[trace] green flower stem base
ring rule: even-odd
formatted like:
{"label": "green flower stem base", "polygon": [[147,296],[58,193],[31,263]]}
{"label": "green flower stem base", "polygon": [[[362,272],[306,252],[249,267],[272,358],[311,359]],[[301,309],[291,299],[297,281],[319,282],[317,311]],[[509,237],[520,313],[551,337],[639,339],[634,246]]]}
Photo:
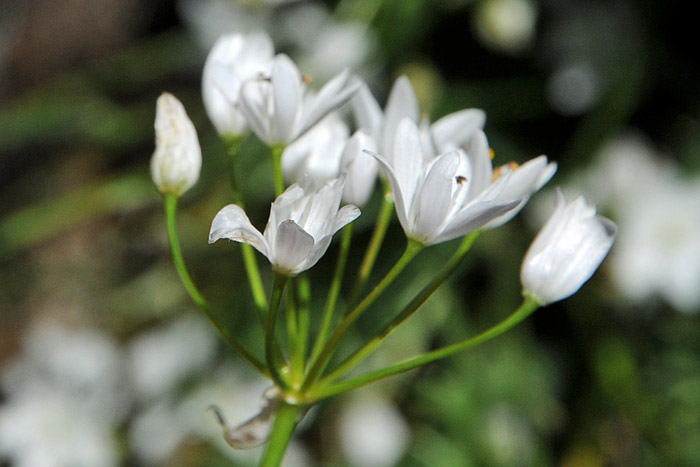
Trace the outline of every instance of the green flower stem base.
{"label": "green flower stem base", "polygon": [[169,241],[175,267],[182,282],[187,292],[193,301],[215,327],[227,343],[249,363],[260,372],[265,375],[268,375],[268,371],[262,363],[254,357],[233,337],[229,331],[218,319],[211,311],[209,305],[192,280],[185,263],[180,246],[176,228],[178,197],[174,195],[165,195],[164,200]]}
{"label": "green flower stem base", "polygon": [[351,379],[339,383],[326,386],[318,386],[307,394],[309,400],[317,400],[325,398],[363,386],[394,375],[409,371],[418,367],[449,356],[480,344],[496,337],[515,326],[526,318],[542,305],[533,298],[526,296],[521,306],[507,318],[498,324],[467,340],[444,347],[379,370]]}
{"label": "green flower stem base", "polygon": [[266,450],[260,462],[260,467],[276,467],[280,465],[297,424],[297,422],[303,410],[303,407],[288,404],[285,402],[281,402],[277,410],[276,416],[268,442]]}
{"label": "green flower stem base", "polygon": [[307,389],[316,382],[332,357],[333,353],[339,342],[350,327],[376,300],[397,277],[418,253],[423,249],[423,245],[413,240],[409,239],[406,249],[403,254],[388,273],[362,301],[343,318],[321,353],[317,361],[312,365],[305,383],[305,388]]}
{"label": "green flower stem base", "polygon": [[341,244],[332,282],[324,310],[319,332],[312,351],[310,362],[315,363],[319,356],[327,340],[333,321],[334,314],[341,289],[343,277],[346,265],[354,227],[354,223],[349,223],[343,230]]}
{"label": "green flower stem base", "polygon": [[380,333],[340,364],[338,368],[326,376],[323,381],[331,382],[345,375],[361,362],[382,344],[386,338],[390,334],[418,310],[432,295],[454,272],[461,263],[475,242],[481,231],[475,231],[464,238],[458,249],[448,263],[439,274],[426,286],[421,291],[404,309],[401,313],[394,318]]}
{"label": "green flower stem base", "polygon": [[274,276],[274,282],[265,327],[265,356],[266,362],[270,375],[277,386],[281,388],[286,388],[287,384],[279,372],[278,365],[281,365],[275,360],[279,353],[275,346],[276,342],[275,333],[277,315],[279,308],[283,291],[288,278],[287,276],[276,272]]}

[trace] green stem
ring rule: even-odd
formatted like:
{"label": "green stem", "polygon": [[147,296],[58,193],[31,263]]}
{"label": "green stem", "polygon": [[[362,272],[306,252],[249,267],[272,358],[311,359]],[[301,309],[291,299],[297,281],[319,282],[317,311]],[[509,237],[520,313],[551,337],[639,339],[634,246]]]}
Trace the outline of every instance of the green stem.
{"label": "green stem", "polygon": [[275,383],[280,387],[286,387],[286,383],[280,375],[276,360],[277,353],[275,345],[276,341],[275,337],[276,319],[281,300],[282,294],[287,280],[287,276],[276,272],[274,275],[274,280],[268,313],[266,318],[265,333],[265,358],[268,369]]}
{"label": "green stem", "polygon": [[330,382],[346,374],[362,361],[381,345],[388,336],[419,309],[432,295],[454,272],[461,263],[475,242],[481,231],[474,231],[464,238],[458,249],[450,260],[440,273],[426,286],[421,291],[404,309],[401,313],[394,318],[380,333],[340,364],[339,367],[325,377],[324,380]]}
{"label": "green stem", "polygon": [[260,463],[260,467],[278,467],[281,463],[296,426],[299,417],[303,409],[302,407],[288,404],[282,401],[278,408],[266,450]]}
{"label": "green stem", "polygon": [[229,331],[218,319],[212,312],[206,300],[202,295],[192,280],[186,266],[179,242],[176,225],[178,197],[174,195],[165,195],[164,200],[169,241],[175,267],[182,282],[187,292],[193,301],[215,327],[227,343],[245,360],[264,375],[269,375],[263,364],[254,357],[233,337]]}
{"label": "green stem", "polygon": [[282,155],[285,148],[285,144],[277,144],[270,147],[273,163],[273,172],[275,191],[278,197],[284,190],[284,180],[281,163]]}
{"label": "green stem", "polygon": [[[252,296],[255,304],[262,316],[268,307],[267,300],[259,268],[256,259],[253,247],[245,243],[241,243],[241,251]],[[238,187],[236,172],[236,163],[244,135],[226,136],[225,141],[227,147],[229,167],[230,181],[234,203],[238,204],[241,208],[245,207],[241,191]]]}
{"label": "green stem", "polygon": [[306,388],[315,382],[327,365],[336,347],[341,339],[350,327],[376,300],[396,278],[424,246],[418,242],[409,238],[406,249],[403,254],[379,284],[351,311],[347,314],[339,324],[332,336],[322,351],[317,361],[311,369],[305,383]]}
{"label": "green stem", "polygon": [[384,186],[385,192],[372,236],[369,243],[352,289],[347,302],[348,307],[353,306],[356,302],[373,269],[377,257],[380,250],[393,214],[394,208],[394,203],[390,188],[385,181]]}
{"label": "green stem", "polygon": [[467,340],[444,347],[379,370],[371,372],[361,376],[335,384],[323,387],[309,393],[308,396],[309,400],[318,400],[342,393],[400,373],[406,372],[418,367],[449,356],[480,344],[496,337],[515,326],[535,311],[541,304],[531,297],[526,297],[519,308],[503,321],[483,332]]}
{"label": "green stem", "polygon": [[340,249],[333,278],[323,314],[320,330],[312,351],[310,362],[310,368],[316,362],[327,340],[333,320],[334,315],[342,284],[342,280],[347,262],[348,254],[351,243],[354,223],[350,223],[343,230]]}
{"label": "green stem", "polygon": [[297,277],[298,314],[297,312],[298,324],[298,346],[296,350],[296,359],[298,379],[298,384],[301,384],[304,374],[304,362],[307,355],[309,341],[310,319],[310,307],[311,287],[307,274],[303,274]]}

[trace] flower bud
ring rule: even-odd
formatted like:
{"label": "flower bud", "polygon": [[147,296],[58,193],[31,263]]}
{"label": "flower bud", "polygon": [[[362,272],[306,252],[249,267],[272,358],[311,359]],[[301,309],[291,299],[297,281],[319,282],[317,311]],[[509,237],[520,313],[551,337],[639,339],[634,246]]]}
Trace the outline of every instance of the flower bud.
{"label": "flower bud", "polygon": [[151,176],[159,191],[164,194],[173,194],[179,197],[192,187],[198,180],[201,168],[202,160],[201,150],[196,131],[183,106],[179,100],[169,93],[163,93],[157,100],[155,125],[156,141],[156,148],[151,160]]}
{"label": "flower bud", "polygon": [[599,266],[609,251],[615,238],[617,227],[612,221],[597,215],[594,207],[588,205],[582,196],[567,206],[562,194],[558,190],[557,197],[557,206],[554,213],[538,234],[527,252],[521,268],[521,279],[525,293],[543,304],[561,300],[575,293],[592,275]]}

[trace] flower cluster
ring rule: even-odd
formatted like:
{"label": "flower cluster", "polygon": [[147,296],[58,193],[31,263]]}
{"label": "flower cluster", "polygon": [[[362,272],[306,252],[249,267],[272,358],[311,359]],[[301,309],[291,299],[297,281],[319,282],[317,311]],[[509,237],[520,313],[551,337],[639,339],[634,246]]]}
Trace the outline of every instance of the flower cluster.
{"label": "flower cluster", "polygon": [[[394,82],[384,111],[363,81],[345,69],[316,91],[288,55],[274,55],[272,41],[262,33],[226,36],[217,42],[206,61],[203,77],[203,99],[209,117],[235,157],[244,134],[251,132],[271,150],[276,194],[263,233],[253,225],[242,206],[243,193],[234,193],[238,203],[225,206],[214,216],[209,235],[210,244],[223,238],[244,244],[244,260],[254,299],[263,315],[265,328],[264,362],[243,347],[214,316],[186,270],[175,231],[176,200],[197,181],[202,158],[196,134],[181,104],[170,94],[159,98],[156,122],[157,146],[152,162],[153,178],[166,199],[169,234],[176,266],[191,297],[222,332],[228,343],[259,371],[272,379],[275,388],[264,412],[255,421],[256,430],[279,416],[292,428],[307,407],[318,400],[430,362],[499,335],[541,306],[570,296],[593,274],[611,247],[617,228],[580,198],[567,206],[561,196],[556,210],[528,251],[522,266],[523,304],[507,320],[481,335],[356,378],[346,379],[347,374],[373,351],[392,331],[410,317],[457,268],[479,233],[495,228],[515,217],[532,195],[550,180],[558,167],[543,155],[519,164],[492,165],[494,156],[484,131],[485,112],[467,108],[431,122],[420,118],[419,102],[408,78],[402,75]],[[334,369],[326,370],[345,333],[391,284],[423,248],[464,237],[450,262],[383,330]],[[374,232],[342,314],[339,296],[352,233],[352,224],[370,198],[381,175],[385,192]],[[339,230],[344,230],[335,274],[318,331],[310,333],[309,297],[300,291],[309,289],[305,272],[321,260]],[[361,296],[386,233],[393,209],[407,239],[406,251],[386,275],[366,296]],[[250,246],[266,256],[275,279],[269,301],[265,296],[261,275]],[[277,317],[287,282],[295,286],[287,290],[286,347],[278,345]],[[356,126],[352,133],[339,108],[350,101]],[[287,435],[275,426],[261,429],[279,445]],[[270,448],[265,459],[273,464],[283,450]]]}

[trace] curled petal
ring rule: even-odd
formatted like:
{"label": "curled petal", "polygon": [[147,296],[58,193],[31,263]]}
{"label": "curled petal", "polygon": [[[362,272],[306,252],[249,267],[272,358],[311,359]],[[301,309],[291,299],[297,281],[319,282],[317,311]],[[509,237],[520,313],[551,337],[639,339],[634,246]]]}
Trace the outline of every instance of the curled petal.
{"label": "curled petal", "polygon": [[221,209],[216,215],[212,222],[209,237],[209,244],[213,243],[221,239],[226,239],[249,244],[265,255],[269,257],[269,251],[267,243],[264,237],[252,224],[242,208],[234,204],[230,204]]}

